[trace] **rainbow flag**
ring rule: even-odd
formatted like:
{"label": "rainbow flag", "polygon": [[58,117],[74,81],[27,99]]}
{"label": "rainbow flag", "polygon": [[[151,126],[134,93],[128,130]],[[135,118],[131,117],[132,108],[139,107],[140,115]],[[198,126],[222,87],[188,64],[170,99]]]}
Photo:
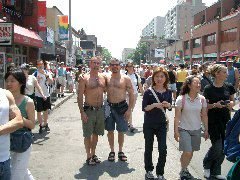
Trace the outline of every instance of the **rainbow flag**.
{"label": "rainbow flag", "polygon": [[63,15],[59,16],[59,22],[58,20],[59,24],[59,40],[68,40],[68,27],[69,29],[68,20],[68,16],[66,15]]}

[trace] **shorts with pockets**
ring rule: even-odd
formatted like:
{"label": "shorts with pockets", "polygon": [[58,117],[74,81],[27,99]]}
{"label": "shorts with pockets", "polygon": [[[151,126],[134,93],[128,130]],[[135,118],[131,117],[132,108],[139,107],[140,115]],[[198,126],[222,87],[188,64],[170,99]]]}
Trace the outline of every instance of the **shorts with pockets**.
{"label": "shorts with pockets", "polygon": [[201,129],[197,130],[186,130],[179,128],[179,132],[180,136],[179,141],[179,150],[185,152],[189,152],[198,151],[200,150],[201,138]]}
{"label": "shorts with pockets", "polygon": [[117,113],[116,109],[110,106],[110,112],[111,110],[110,116],[106,118],[105,123],[105,129],[108,131],[114,131],[115,129],[115,122],[116,124],[116,130],[119,132],[127,132],[128,128],[128,122],[125,120],[124,115],[125,114],[121,114]]}
{"label": "shorts with pockets", "polygon": [[97,110],[87,109],[86,108],[85,112],[87,115],[88,119],[87,123],[85,123],[82,121],[83,132],[83,136],[86,138],[90,137],[93,134],[100,135],[104,135],[104,120],[105,122],[104,113],[104,107],[102,107]]}
{"label": "shorts with pockets", "polygon": [[47,111],[47,110],[51,109],[51,106],[50,97],[46,97],[48,98],[44,101],[45,100],[41,97],[37,97],[36,95],[35,99],[36,97],[36,111],[39,112]]}
{"label": "shorts with pockets", "polygon": [[176,85],[176,83],[172,83],[174,84],[169,84],[168,87],[171,91],[176,91],[177,90]]}

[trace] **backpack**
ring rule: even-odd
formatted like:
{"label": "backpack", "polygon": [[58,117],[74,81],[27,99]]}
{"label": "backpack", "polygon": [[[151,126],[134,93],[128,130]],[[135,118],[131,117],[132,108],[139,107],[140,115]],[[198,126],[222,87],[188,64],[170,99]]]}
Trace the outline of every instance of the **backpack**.
{"label": "backpack", "polygon": [[224,142],[224,152],[226,156],[227,160],[231,161],[232,162],[236,162],[238,157],[239,159],[240,157],[240,110],[238,110],[234,115],[232,119],[227,123],[226,132],[226,136]]}
{"label": "backpack", "polygon": [[239,180],[240,178],[240,157],[237,162],[234,164],[233,165],[229,171],[227,175],[227,180]]}

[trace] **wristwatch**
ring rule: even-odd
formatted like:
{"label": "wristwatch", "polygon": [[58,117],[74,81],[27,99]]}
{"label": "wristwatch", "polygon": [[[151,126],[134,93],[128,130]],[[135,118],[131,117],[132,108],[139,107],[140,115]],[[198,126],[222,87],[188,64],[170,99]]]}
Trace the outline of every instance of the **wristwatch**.
{"label": "wristwatch", "polygon": [[214,102],[212,107],[215,108],[216,106],[216,104]]}

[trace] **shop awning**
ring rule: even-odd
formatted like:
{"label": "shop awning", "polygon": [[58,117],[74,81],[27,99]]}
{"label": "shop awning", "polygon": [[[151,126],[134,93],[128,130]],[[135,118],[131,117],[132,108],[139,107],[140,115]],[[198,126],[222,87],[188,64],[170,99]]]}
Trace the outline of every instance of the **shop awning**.
{"label": "shop awning", "polygon": [[217,57],[217,53],[211,53],[209,54],[204,54],[204,57],[211,58],[216,58]]}
{"label": "shop awning", "polygon": [[[24,45],[36,47],[40,48],[43,47],[43,41],[39,35],[35,32],[28,29],[14,24],[14,43],[16,43]],[[4,21],[0,19],[0,22],[4,22]]]}
{"label": "shop awning", "polygon": [[238,56],[238,50],[234,50],[236,51],[228,51],[220,53],[220,57],[233,56]]}

